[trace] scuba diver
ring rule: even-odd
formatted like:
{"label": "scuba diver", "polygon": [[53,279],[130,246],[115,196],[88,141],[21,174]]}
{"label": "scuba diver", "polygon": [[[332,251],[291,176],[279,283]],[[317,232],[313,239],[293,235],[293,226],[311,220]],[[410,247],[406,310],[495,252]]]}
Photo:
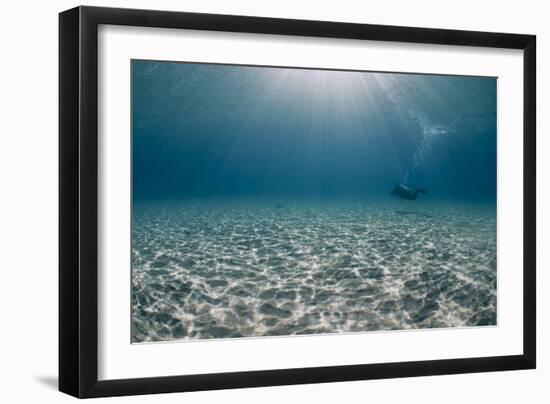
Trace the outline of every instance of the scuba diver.
{"label": "scuba diver", "polygon": [[395,184],[391,192],[391,195],[396,197],[401,199],[400,200],[406,199],[407,200],[416,200],[419,193],[424,194],[428,194],[428,190],[424,188],[418,188],[413,190],[401,184]]}

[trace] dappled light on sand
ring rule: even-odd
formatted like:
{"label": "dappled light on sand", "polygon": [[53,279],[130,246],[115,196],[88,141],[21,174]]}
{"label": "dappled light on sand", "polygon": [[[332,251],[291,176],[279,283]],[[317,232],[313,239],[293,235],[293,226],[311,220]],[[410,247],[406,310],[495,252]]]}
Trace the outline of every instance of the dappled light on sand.
{"label": "dappled light on sand", "polygon": [[494,210],[481,206],[413,206],[404,211],[397,204],[365,206],[353,204],[314,204],[276,205],[237,203],[217,205],[191,204],[171,205],[145,204],[136,206],[133,257],[133,342],[164,340],[323,333],[489,325],[496,325],[496,227]]}

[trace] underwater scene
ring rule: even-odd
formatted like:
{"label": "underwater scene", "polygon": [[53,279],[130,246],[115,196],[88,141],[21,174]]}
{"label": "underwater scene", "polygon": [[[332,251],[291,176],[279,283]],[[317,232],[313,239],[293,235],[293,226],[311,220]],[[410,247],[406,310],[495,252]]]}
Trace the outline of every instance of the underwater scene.
{"label": "underwater scene", "polygon": [[132,343],[166,341],[463,327],[495,326],[497,322],[497,78],[489,77],[456,76],[132,60],[132,320]]}

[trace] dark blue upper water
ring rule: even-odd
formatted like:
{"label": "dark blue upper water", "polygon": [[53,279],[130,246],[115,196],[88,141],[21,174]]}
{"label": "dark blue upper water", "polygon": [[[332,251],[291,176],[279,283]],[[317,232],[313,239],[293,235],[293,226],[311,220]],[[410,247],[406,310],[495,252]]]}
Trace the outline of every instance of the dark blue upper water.
{"label": "dark blue upper water", "polygon": [[430,199],[496,202],[496,78],[313,70],[147,61],[134,60],[132,64],[132,120],[133,200],[177,200],[193,198],[282,198],[373,199],[388,198],[394,183],[428,188]]}

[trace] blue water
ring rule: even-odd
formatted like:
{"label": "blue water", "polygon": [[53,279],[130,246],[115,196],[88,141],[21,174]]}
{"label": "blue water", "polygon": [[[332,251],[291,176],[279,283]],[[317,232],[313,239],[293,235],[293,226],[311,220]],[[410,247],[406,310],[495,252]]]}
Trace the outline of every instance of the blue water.
{"label": "blue water", "polygon": [[[336,71],[141,61],[132,61],[132,177],[133,181],[132,268],[133,314],[132,341],[137,342],[186,339],[219,338],[496,325],[496,79],[490,78]],[[429,189],[412,201],[393,197],[389,194],[395,184]]]}

